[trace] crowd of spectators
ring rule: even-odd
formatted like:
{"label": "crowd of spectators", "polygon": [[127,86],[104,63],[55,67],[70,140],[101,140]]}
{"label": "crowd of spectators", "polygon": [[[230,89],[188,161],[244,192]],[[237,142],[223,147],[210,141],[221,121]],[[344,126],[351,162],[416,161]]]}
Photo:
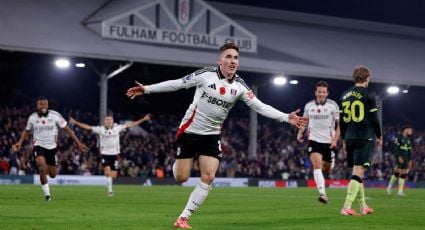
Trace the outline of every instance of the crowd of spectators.
{"label": "crowd of spectators", "polygon": [[[301,144],[296,141],[296,129],[285,124],[278,123],[272,120],[259,118],[257,156],[254,160],[248,154],[248,144],[249,122],[248,118],[228,118],[223,127],[222,141],[223,157],[217,176],[222,177],[252,177],[270,179],[312,179],[311,163],[306,148],[306,144]],[[173,143],[180,119],[177,115],[154,115],[152,121],[122,133],[121,140],[121,147],[119,176],[140,177],[172,177],[172,167],[174,151]],[[21,131],[25,128],[28,116],[35,110],[32,106],[18,106],[8,105],[0,107],[0,174],[11,174],[28,175],[37,173],[32,154],[32,146],[29,140],[23,145],[20,152],[12,153],[11,146],[19,139]],[[76,134],[91,150],[84,152],[80,152],[73,148],[72,140],[61,131],[58,140],[57,154],[60,174],[79,175],[102,175],[102,169],[98,147],[97,136],[90,132],[71,125]],[[393,172],[393,166],[394,158],[391,153],[392,148],[391,144],[401,127],[384,127],[384,142],[383,151],[378,151],[374,154],[371,167],[368,171],[367,177],[376,180],[387,180]],[[414,181],[425,180],[425,154],[424,131],[416,130],[413,137],[414,147],[412,151],[413,159],[413,168],[409,173],[409,180]],[[337,154],[335,167],[329,177],[333,179],[345,179],[351,175],[345,160],[346,156],[339,145]],[[67,119],[68,114],[83,122],[95,125],[99,123],[98,117],[92,113],[65,109],[62,113]],[[119,123],[125,122],[129,118],[120,114],[115,114],[115,120]],[[194,177],[200,174],[195,160],[192,173]]]}

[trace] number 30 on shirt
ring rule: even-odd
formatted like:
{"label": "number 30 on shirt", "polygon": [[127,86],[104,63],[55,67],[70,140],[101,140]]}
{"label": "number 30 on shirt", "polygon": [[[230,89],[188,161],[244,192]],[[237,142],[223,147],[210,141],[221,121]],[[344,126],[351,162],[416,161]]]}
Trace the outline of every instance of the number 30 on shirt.
{"label": "number 30 on shirt", "polygon": [[345,123],[348,123],[352,121],[356,122],[360,122],[364,119],[365,113],[364,105],[362,101],[358,100],[354,100],[356,101],[345,101],[342,103],[343,109],[343,119]]}

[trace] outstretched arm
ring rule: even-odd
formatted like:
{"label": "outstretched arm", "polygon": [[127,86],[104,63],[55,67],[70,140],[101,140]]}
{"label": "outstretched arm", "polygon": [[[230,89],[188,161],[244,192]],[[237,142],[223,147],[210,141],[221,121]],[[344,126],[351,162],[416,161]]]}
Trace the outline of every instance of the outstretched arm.
{"label": "outstretched arm", "polygon": [[150,114],[146,114],[144,117],[139,119],[139,120],[131,122],[125,125],[128,127],[126,128],[130,128],[135,127],[146,121],[147,121],[151,119]]}
{"label": "outstretched arm", "polygon": [[137,81],[135,81],[136,84],[137,85],[128,89],[126,95],[131,98],[129,99],[133,99],[137,96],[140,96],[145,94],[145,86]]}
{"label": "outstretched arm", "polygon": [[82,151],[87,151],[89,149],[86,145],[82,144],[76,136],[74,132],[67,126],[66,126],[63,128],[64,130],[67,134],[73,141],[77,146],[78,149]]}
{"label": "outstretched arm", "polygon": [[70,120],[69,120],[71,124],[74,124],[84,129],[91,130],[92,130],[92,126],[89,125],[85,123],[82,123],[76,120],[71,117],[70,116]]}
{"label": "outstretched arm", "polygon": [[304,117],[301,117],[297,115],[300,111],[300,109],[297,109],[297,110],[290,113],[288,117],[288,121],[287,122],[292,125],[296,126],[298,128],[305,128],[307,126],[308,122],[308,118]]}
{"label": "outstretched arm", "polygon": [[186,89],[197,85],[202,82],[202,76],[205,71],[197,71],[184,77],[179,79],[171,80],[166,81],[150,85],[144,85],[135,80],[136,86],[132,87],[128,89],[126,94],[130,99],[134,99],[135,97],[140,96],[147,94],[154,93],[171,92],[176,91],[180,89],[186,88]]}
{"label": "outstretched arm", "polygon": [[284,113],[276,109],[269,105],[265,104],[258,99],[256,97],[253,93],[252,91],[247,91],[247,92],[243,94],[241,100],[245,102],[250,108],[264,116],[273,119],[277,120],[281,122],[287,122],[299,128],[304,127],[307,125],[308,119],[305,117],[301,117],[296,114],[300,112],[300,109],[294,111],[289,114]]}
{"label": "outstretched arm", "polygon": [[303,126],[299,128],[297,134],[297,141],[301,143],[305,142],[304,141],[303,136],[303,132],[304,134],[305,128],[307,126]]}
{"label": "outstretched arm", "polygon": [[13,152],[19,151],[23,142],[23,141],[27,139],[30,133],[28,130],[24,129],[24,131],[22,133],[20,138],[17,143],[15,143],[12,147]]}

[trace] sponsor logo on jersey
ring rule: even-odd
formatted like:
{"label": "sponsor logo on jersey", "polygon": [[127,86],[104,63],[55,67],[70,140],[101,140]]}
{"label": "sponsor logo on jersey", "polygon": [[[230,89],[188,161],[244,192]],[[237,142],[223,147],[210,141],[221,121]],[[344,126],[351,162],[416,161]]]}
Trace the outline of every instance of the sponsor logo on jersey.
{"label": "sponsor logo on jersey", "polygon": [[214,104],[223,108],[229,108],[231,104],[231,103],[225,101],[220,99],[218,99],[212,96],[209,96],[208,93],[204,92],[203,92],[201,96],[201,99],[206,99],[208,103],[213,104]]}
{"label": "sponsor logo on jersey", "polygon": [[319,120],[324,120],[329,119],[329,114],[327,115],[312,115],[311,114],[310,119]]}
{"label": "sponsor logo on jersey", "polygon": [[51,125],[49,126],[38,126],[34,127],[34,130],[35,132],[48,131],[54,130],[55,126]]}

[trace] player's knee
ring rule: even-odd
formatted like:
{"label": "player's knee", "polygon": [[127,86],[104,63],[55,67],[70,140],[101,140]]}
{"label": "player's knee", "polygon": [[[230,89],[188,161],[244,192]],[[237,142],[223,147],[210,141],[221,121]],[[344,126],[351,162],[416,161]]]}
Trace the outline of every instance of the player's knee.
{"label": "player's knee", "polygon": [[201,181],[207,184],[211,184],[215,178],[215,174],[213,173],[203,173],[201,176]]}
{"label": "player's knee", "polygon": [[324,164],[323,167],[323,171],[327,173],[330,173],[331,171],[331,165],[329,164]]}
{"label": "player's knee", "polygon": [[186,182],[189,178],[189,176],[184,174],[176,173],[174,175],[176,182],[181,183]]}
{"label": "player's knee", "polygon": [[43,165],[39,165],[41,166],[38,166],[39,173],[42,174],[47,174],[48,172],[47,166]]}

